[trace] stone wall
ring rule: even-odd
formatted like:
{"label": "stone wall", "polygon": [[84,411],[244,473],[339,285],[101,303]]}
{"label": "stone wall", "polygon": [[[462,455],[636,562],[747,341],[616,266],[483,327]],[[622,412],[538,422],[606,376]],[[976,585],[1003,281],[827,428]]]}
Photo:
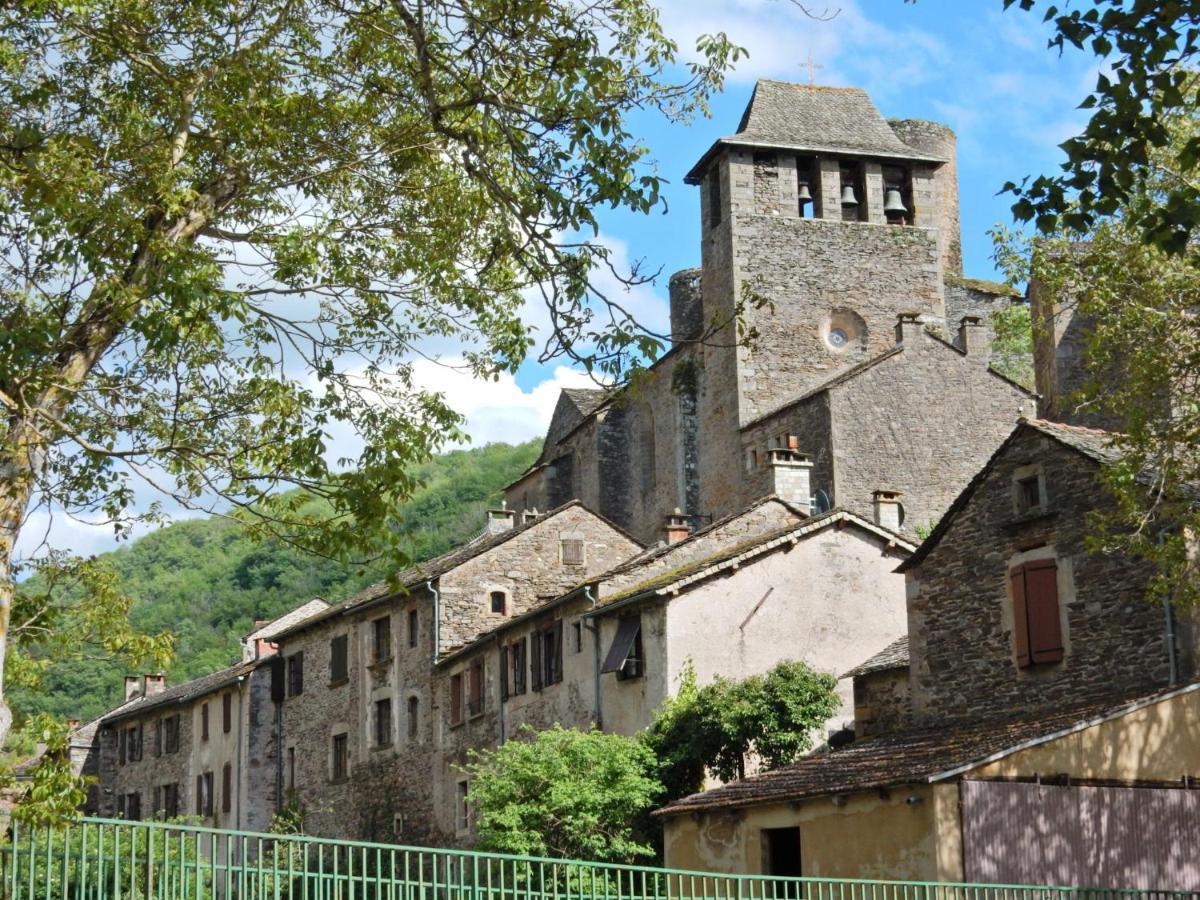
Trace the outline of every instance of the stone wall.
{"label": "stone wall", "polygon": [[856,740],[905,728],[911,720],[910,712],[909,673],[905,667],[881,670],[853,677],[853,695],[855,734]]}
{"label": "stone wall", "polygon": [[[1149,564],[1126,556],[1089,553],[1084,545],[1089,531],[1088,512],[1105,502],[1094,462],[1033,429],[1023,429],[991,468],[928,556],[908,576],[912,692],[916,717],[928,720],[1017,712],[1029,714],[1092,698],[1165,686],[1168,674],[1163,609],[1145,598]],[[1065,652],[1062,662],[1018,668],[1015,657],[1009,571],[1016,562],[1042,557],[1056,558]],[[1014,476],[1032,469],[1044,478],[1046,512],[1019,516],[1014,506]]]}

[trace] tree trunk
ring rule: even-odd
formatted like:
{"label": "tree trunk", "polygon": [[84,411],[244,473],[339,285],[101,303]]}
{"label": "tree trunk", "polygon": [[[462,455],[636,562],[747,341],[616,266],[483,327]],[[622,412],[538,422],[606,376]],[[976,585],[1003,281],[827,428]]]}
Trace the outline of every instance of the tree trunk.
{"label": "tree trunk", "polygon": [[15,471],[16,467],[11,459],[0,466],[0,503],[0,747],[4,746],[12,726],[12,714],[6,700],[5,689],[5,673],[10,622],[15,590],[12,568],[12,556],[22,520],[28,505],[29,493],[27,486],[30,482],[28,478]]}

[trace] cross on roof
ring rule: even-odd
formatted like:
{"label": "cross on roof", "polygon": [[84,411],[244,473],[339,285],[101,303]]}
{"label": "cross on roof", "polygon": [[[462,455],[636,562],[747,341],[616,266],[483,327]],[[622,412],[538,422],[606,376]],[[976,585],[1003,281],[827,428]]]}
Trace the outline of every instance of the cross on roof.
{"label": "cross on roof", "polygon": [[823,64],[817,63],[813,58],[811,49],[805,62],[800,65],[808,69],[809,83],[814,85],[815,81],[815,70],[821,69],[825,68]]}

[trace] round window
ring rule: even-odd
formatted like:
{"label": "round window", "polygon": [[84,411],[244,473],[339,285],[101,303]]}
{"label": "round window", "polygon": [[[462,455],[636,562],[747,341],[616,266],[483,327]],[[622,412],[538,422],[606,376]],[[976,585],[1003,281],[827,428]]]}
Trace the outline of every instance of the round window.
{"label": "round window", "polygon": [[821,323],[821,334],[828,349],[835,353],[844,353],[856,346],[865,347],[866,324],[860,316],[850,309],[833,309]]}
{"label": "round window", "polygon": [[843,328],[838,327],[834,327],[829,330],[828,341],[830,345],[837,349],[845,347],[849,342],[849,336]]}

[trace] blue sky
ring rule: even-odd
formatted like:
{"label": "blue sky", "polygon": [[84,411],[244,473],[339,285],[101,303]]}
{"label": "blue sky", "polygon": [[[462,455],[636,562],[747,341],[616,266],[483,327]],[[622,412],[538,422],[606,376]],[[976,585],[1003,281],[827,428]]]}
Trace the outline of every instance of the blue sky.
{"label": "blue sky", "polygon": [[[1062,158],[1056,145],[1078,132],[1086,117],[1076,108],[1095,83],[1098,66],[1091,57],[1074,51],[1061,56],[1045,48],[1049,32],[1038,14],[1002,10],[1002,0],[829,0],[830,20],[818,21],[805,17],[793,0],[659,0],[664,27],[688,59],[698,35],[723,31],[750,52],[729,77],[726,92],[713,101],[711,118],[675,125],[648,114],[633,119],[634,130],[649,149],[648,161],[667,179],[666,210],[647,215],[607,212],[601,215],[602,238],[612,246],[616,260],[641,260],[645,269],[663,271],[658,283],[620,299],[649,325],[663,328],[667,319],[666,280],[673,271],[699,264],[698,189],[683,184],[682,176],[716,138],[734,131],[756,78],[808,81],[807,58],[818,64],[816,83],[865,88],[885,117],[933,119],[950,125],[958,134],[959,187],[966,273],[980,278],[993,275],[987,231],[998,223],[1011,223],[1010,200],[996,194],[1005,181],[1052,170]],[[451,405],[465,415],[473,444],[523,440],[542,435],[561,387],[588,383],[585,377],[560,365],[527,362],[515,376],[479,384],[454,367],[421,360],[415,375],[421,385],[444,392]],[[50,546],[80,553],[98,552],[114,546],[111,528],[38,512],[31,516],[19,547],[29,553],[45,538]],[[356,456],[359,444],[353,434],[337,435],[330,452],[335,457]],[[141,506],[155,498],[146,489],[138,489]],[[446,363],[453,363],[453,349],[441,348]],[[826,8],[821,0],[811,5],[818,13]]]}

